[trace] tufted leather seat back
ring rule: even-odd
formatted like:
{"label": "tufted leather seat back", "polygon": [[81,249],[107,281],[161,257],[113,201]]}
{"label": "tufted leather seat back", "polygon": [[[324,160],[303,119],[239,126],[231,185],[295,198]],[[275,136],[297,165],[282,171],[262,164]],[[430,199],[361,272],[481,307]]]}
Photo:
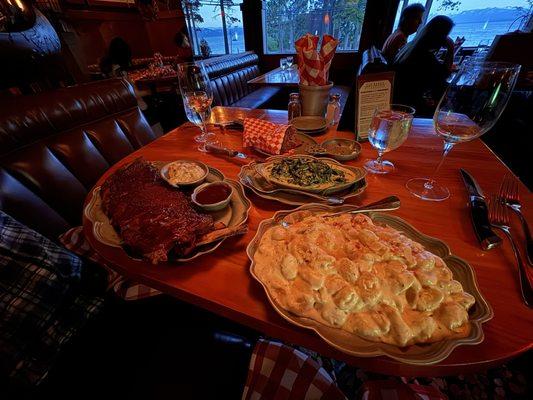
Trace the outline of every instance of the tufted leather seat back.
{"label": "tufted leather seat back", "polygon": [[26,225],[53,239],[73,225],[80,224],[85,196],[103,173],[112,165],[130,153],[155,139],[155,135],[139,110],[131,85],[122,79],[111,79],[29,96],[14,97],[4,101],[0,108],[0,208]]}
{"label": "tufted leather seat back", "polygon": [[225,106],[230,106],[249,94],[251,90],[247,83],[251,79],[256,77],[261,73],[258,66],[259,58],[254,52],[243,52],[245,53],[235,54],[217,57],[202,61],[205,66],[210,79],[214,95],[214,105]]}

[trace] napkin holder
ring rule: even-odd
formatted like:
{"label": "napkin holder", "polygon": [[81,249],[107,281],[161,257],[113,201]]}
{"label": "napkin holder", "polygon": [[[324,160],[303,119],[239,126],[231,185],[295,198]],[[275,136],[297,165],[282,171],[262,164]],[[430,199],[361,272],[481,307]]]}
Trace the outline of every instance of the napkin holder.
{"label": "napkin holder", "polygon": [[330,91],[333,86],[332,81],[327,85],[321,86],[307,85],[299,84],[299,88],[302,111],[302,116],[319,116],[324,117],[326,112]]}

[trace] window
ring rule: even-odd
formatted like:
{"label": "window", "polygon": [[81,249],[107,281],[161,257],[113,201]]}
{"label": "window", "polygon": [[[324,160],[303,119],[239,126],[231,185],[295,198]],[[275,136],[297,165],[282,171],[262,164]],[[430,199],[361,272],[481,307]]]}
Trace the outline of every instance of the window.
{"label": "window", "polygon": [[[447,15],[454,21],[455,25],[451,33],[450,37],[465,37],[464,47],[490,46],[495,36],[501,34],[519,29],[527,22],[527,17],[532,11],[531,0],[424,0],[420,1],[412,0],[400,0],[394,28],[397,27],[401,11],[407,4],[421,3],[426,5],[427,20],[437,15]],[[413,34],[410,39],[414,38]]]}
{"label": "window", "polygon": [[231,0],[183,0],[182,4],[188,28],[194,55],[199,56],[207,56],[228,54],[245,52],[242,18],[242,14],[240,9],[240,5]]}
{"label": "window", "polygon": [[308,32],[321,36],[329,33],[341,41],[336,51],[354,51],[358,49],[365,10],[366,0],[331,0],[327,1],[311,0],[266,0],[263,12],[264,42],[264,50],[266,54],[295,53],[294,41]]}

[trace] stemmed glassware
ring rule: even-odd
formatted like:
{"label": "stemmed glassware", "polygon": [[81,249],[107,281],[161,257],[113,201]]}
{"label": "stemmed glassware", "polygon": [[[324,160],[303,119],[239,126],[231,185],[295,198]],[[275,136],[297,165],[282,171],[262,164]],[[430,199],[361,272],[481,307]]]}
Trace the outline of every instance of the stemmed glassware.
{"label": "stemmed glassware", "polygon": [[293,56],[288,56],[286,57],[286,61],[287,69],[291,70],[290,69],[292,68],[293,62]]}
{"label": "stemmed glassware", "polygon": [[189,121],[197,126],[201,129],[201,133],[194,138],[200,145],[197,149],[205,153],[205,145],[208,141],[212,141],[214,134],[207,131],[206,121],[209,120],[211,113],[211,105],[213,101],[213,94],[210,81],[204,65],[195,63],[182,63],[177,66],[178,79],[180,90],[183,100],[185,112]]}
{"label": "stemmed glassware", "polygon": [[382,159],[384,153],[395,149],[405,142],[410,130],[415,111],[412,107],[396,104],[391,104],[387,109],[379,110],[375,110],[368,133],[368,138],[370,143],[378,152],[378,158],[375,160],[368,160],[364,165],[365,169],[371,173],[384,174],[394,171],[395,168],[393,163]]}
{"label": "stemmed glassware", "polygon": [[479,137],[493,127],[505,108],[515,85],[520,69],[520,65],[497,62],[472,62],[464,65],[454,78],[446,90],[436,109],[433,119],[436,132],[444,139],[444,148],[441,159],[430,178],[416,178],[409,180],[406,184],[407,189],[414,195],[424,200],[439,201],[447,199],[450,194],[449,190],[435,181],[435,177],[443,163],[446,156],[457,143],[467,142]]}

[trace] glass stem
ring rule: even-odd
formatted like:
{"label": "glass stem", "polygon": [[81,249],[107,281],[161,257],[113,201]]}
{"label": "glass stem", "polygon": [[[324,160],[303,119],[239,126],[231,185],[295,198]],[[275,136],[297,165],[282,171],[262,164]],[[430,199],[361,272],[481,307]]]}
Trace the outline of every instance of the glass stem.
{"label": "glass stem", "polygon": [[378,151],[378,156],[376,160],[376,162],[381,169],[382,166],[382,162],[383,152]]}
{"label": "glass stem", "polygon": [[424,186],[427,190],[432,189],[435,183],[435,178],[444,162],[445,158],[449,152],[450,152],[454,145],[454,143],[444,142],[444,145],[442,154],[441,158],[439,162],[428,181],[424,185]]}
{"label": "glass stem", "polygon": [[202,135],[200,136],[205,137],[206,135],[206,131],[207,133],[205,119],[203,113],[199,113],[201,121],[201,131]]}

